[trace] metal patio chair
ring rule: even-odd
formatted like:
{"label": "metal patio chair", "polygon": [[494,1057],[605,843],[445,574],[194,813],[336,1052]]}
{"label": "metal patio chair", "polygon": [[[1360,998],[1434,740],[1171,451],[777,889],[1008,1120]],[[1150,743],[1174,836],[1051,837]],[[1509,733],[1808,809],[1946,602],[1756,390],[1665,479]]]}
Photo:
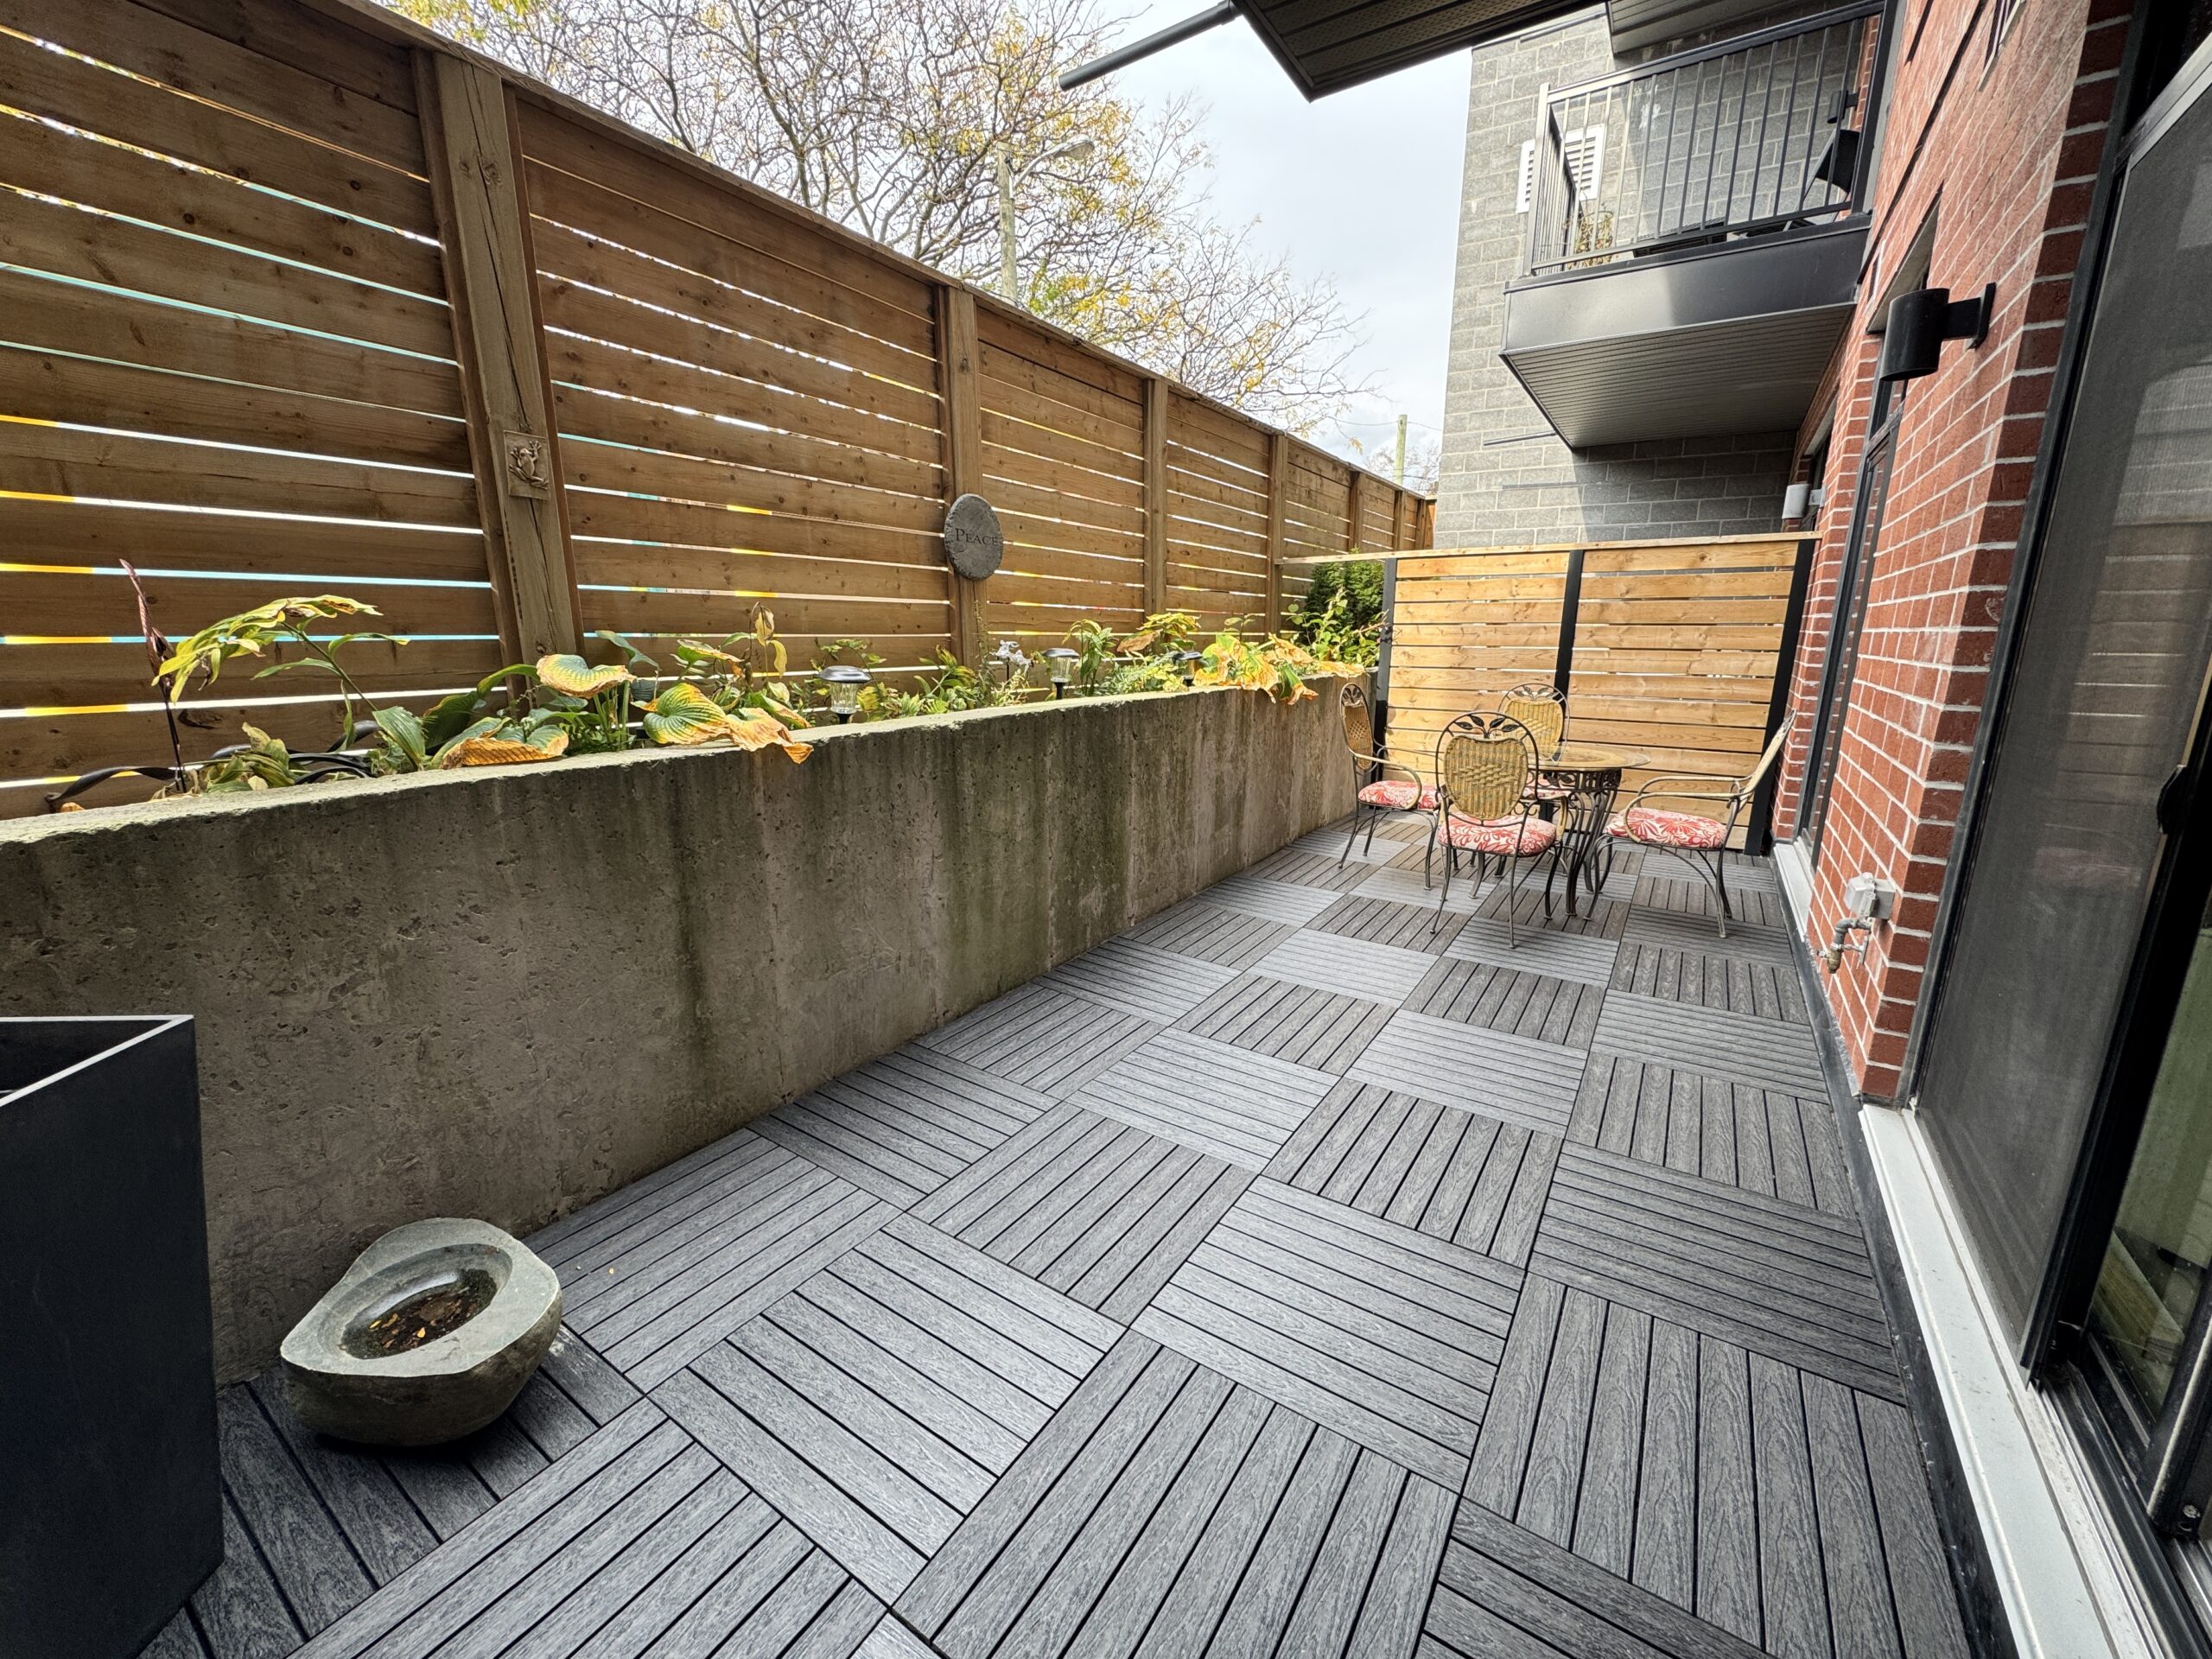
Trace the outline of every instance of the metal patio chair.
{"label": "metal patio chair", "polygon": [[1530,791],[1535,772],[1535,741],[1524,724],[1504,715],[1464,714],[1455,717],[1440,735],[1436,751],[1436,801],[1429,842],[1431,855],[1440,832],[1446,846],[1443,890],[1431,935],[1441,929],[1458,853],[1473,854],[1478,883],[1493,858],[1511,870],[1507,907],[1510,949],[1517,947],[1514,907],[1522,861],[1542,856],[1557,844],[1558,825],[1536,815],[1537,804]]}
{"label": "metal patio chair", "polygon": [[[1732,912],[1726,884],[1726,861],[1731,840],[1752,798],[1786,744],[1793,721],[1785,719],[1748,773],[1733,777],[1722,774],[1666,774],[1649,779],[1606,825],[1608,834],[1642,847],[1675,855],[1694,869],[1716,897],[1719,906],[1719,937],[1726,938]],[[1681,810],[1653,804],[1660,801],[1719,808],[1718,817],[1708,810]]]}
{"label": "metal patio chair", "polygon": [[1339,700],[1346,746],[1353,762],[1356,800],[1351,832],[1338,864],[1341,870],[1347,862],[1353,845],[1358,841],[1363,814],[1366,817],[1367,847],[1370,849],[1376,823],[1384,812],[1429,810],[1434,807],[1434,794],[1413,770],[1376,754],[1370,709],[1363,685],[1354,680],[1343,686]]}

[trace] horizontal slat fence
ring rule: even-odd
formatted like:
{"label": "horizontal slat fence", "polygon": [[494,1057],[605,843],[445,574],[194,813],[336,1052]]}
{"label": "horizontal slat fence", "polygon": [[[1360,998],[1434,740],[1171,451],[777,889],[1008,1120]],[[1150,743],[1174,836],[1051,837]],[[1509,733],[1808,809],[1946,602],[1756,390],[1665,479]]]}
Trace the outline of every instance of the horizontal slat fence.
{"label": "horizontal slat fence", "polygon": [[1749,538],[1440,552],[1397,561],[1390,676],[1389,742],[1393,756],[1426,773],[1432,769],[1437,736],[1456,714],[1496,709],[1507,690],[1528,681],[1561,684],[1568,697],[1570,740],[1615,747],[1642,758],[1623,778],[1628,791],[1658,773],[1742,774],[1753,764],[1780,714],[1776,690],[1802,598],[1807,544],[1795,537]]}
{"label": "horizontal slat fence", "polygon": [[[0,817],[37,811],[56,784],[97,767],[168,758],[123,561],[141,572],[156,624],[172,638],[283,593],[343,592],[376,605],[405,647],[358,646],[349,658],[365,687],[417,705],[518,658],[608,628],[654,643],[734,631],[767,603],[802,667],[825,640],[859,637],[895,671],[1010,637],[1041,648],[1086,616],[1126,629],[1160,603],[1262,623],[1295,602],[1308,578],[1270,579],[1281,553],[1418,544],[1429,505],[368,8],[338,0],[0,0]],[[184,753],[201,760],[252,721],[303,747],[327,744],[339,723],[327,682],[237,671],[191,705]],[[964,486],[991,499],[1007,530],[1004,568],[979,587],[951,577],[938,535],[950,496]],[[91,802],[143,797],[140,781],[105,786]]]}

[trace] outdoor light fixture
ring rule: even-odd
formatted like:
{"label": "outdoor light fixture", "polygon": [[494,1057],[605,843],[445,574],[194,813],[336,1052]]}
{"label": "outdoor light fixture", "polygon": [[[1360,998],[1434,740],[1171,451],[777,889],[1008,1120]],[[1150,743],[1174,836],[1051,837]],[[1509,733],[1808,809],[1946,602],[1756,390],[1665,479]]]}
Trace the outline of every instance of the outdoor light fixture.
{"label": "outdoor light fixture", "polygon": [[1176,658],[1183,683],[1187,687],[1193,684],[1197,668],[1203,660],[1204,652],[1194,650],[1185,650],[1177,653]]}
{"label": "outdoor light fixture", "polygon": [[831,664],[820,671],[819,677],[827,688],[831,710],[842,723],[848,722],[858,710],[861,690],[872,682],[873,676],[865,669],[845,664]]}
{"label": "outdoor light fixture", "polygon": [[1787,486],[1781,516],[1787,520],[1799,519],[1805,516],[1808,509],[1811,489],[1810,483],[1800,480]]}
{"label": "outdoor light fixture", "polygon": [[1926,288],[1899,295],[1890,304],[1878,377],[1880,381],[1908,380],[1930,375],[1938,368],[1941,346],[1947,340],[1965,339],[1972,350],[1986,340],[1994,305],[1995,284],[1990,283],[1973,299],[1953,302],[1948,289]]}
{"label": "outdoor light fixture", "polygon": [[1058,646],[1046,649],[1041,654],[1046,660],[1055,699],[1058,698],[1073,677],[1078,653],[1070,647]]}

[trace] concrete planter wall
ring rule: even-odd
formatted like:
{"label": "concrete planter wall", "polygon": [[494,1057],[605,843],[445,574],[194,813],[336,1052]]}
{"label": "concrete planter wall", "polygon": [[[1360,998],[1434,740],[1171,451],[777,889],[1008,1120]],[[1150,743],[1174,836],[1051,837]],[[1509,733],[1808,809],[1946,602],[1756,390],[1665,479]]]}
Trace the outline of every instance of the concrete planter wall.
{"label": "concrete planter wall", "polygon": [[424,1215],[478,1216],[520,1235],[690,1152],[797,1094],[991,998],[1350,810],[1351,791],[1331,684],[1292,709],[1242,691],[1105,699],[825,732],[803,767],[774,755],[662,751],[0,823],[0,1007],[19,1014],[175,1008],[197,1018],[217,1365],[225,1381],[261,1370],[283,1332],[374,1236]]}

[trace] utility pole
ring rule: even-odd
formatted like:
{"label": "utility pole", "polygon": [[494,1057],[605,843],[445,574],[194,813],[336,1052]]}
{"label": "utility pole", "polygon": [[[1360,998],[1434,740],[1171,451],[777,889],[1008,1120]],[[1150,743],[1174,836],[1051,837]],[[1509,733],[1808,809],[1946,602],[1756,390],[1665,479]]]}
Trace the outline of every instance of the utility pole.
{"label": "utility pole", "polygon": [[996,176],[1000,243],[1000,292],[1007,302],[1017,303],[1016,232],[1014,201],[1014,171],[1007,146],[1001,144],[994,147]]}
{"label": "utility pole", "polygon": [[1002,142],[992,145],[996,182],[1000,245],[1000,294],[1010,303],[1020,304],[1014,190],[1017,182],[1055,159],[1083,161],[1095,153],[1095,142],[1087,137],[1072,140],[1049,150],[1017,169],[1013,162],[1009,146]]}

